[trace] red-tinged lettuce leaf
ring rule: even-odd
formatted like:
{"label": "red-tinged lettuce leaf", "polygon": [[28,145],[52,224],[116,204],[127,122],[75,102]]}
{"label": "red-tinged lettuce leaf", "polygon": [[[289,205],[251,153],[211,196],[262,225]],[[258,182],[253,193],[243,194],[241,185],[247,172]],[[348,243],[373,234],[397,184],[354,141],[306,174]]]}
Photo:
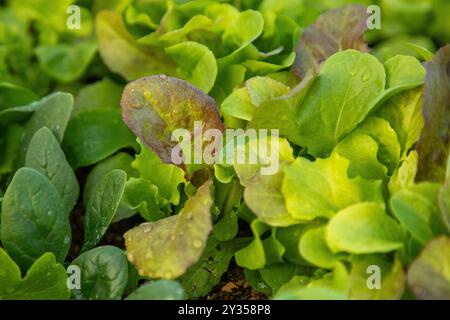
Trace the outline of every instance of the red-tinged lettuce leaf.
{"label": "red-tinged lettuce leaf", "polygon": [[121,101],[123,119],[129,128],[139,137],[143,144],[154,152],[166,163],[174,163],[171,157],[172,150],[178,142],[171,140],[172,132],[177,129],[187,129],[193,137],[194,129],[194,122],[201,121],[203,133],[209,129],[217,129],[223,132],[224,128],[215,101],[203,92],[187,82],[179,79],[168,77],[163,75],[140,78],[128,84],[124,90]]}
{"label": "red-tinged lettuce leaf", "polygon": [[430,241],[421,254],[411,265],[408,271],[408,283],[417,298],[425,300],[446,300],[450,299],[450,237],[443,236]]}
{"label": "red-tinged lettuce leaf", "polygon": [[417,181],[431,180],[437,182],[443,182],[445,178],[446,162],[449,154],[450,140],[450,44],[439,50],[431,61],[426,65],[427,75],[425,80],[423,113],[425,120],[425,125],[419,140],[417,148],[419,155]]}
{"label": "red-tinged lettuce leaf", "polygon": [[303,78],[309,70],[315,67],[319,67],[326,59],[337,52],[352,49],[367,52],[368,48],[362,37],[367,29],[367,23],[368,15],[365,8],[359,5],[350,5],[344,7],[332,10],[325,13],[319,17],[315,24],[306,29],[303,33],[295,49],[296,54],[296,58],[293,69],[299,75]]}
{"label": "red-tinged lettuce leaf", "polygon": [[127,80],[133,80],[147,75],[163,73],[172,75],[176,74],[175,68],[175,64],[166,54],[162,49],[156,47],[152,48],[139,44],[127,30],[120,14],[113,11],[102,11],[96,15],[96,33],[100,55],[110,70],[121,75]]}
{"label": "red-tinged lettuce leaf", "polygon": [[124,235],[128,258],[136,267],[140,275],[146,277],[153,279],[161,278],[170,279],[174,279],[185,273],[188,268],[198,261],[205,247],[209,235],[212,230],[212,219],[210,210],[213,202],[211,194],[212,188],[212,181],[210,180],[198,189],[196,194],[187,201],[184,207],[179,214],[162,219],[155,222],[144,223],[130,230]]}

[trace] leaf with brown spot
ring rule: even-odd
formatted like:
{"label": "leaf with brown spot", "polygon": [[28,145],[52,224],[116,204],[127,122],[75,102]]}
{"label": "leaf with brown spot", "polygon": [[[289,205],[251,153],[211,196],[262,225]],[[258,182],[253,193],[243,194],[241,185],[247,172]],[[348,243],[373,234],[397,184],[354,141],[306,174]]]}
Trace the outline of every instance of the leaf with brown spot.
{"label": "leaf with brown spot", "polygon": [[123,119],[129,128],[139,137],[143,144],[154,152],[166,163],[175,163],[171,157],[172,149],[179,143],[171,140],[171,135],[175,129],[187,129],[193,137],[195,121],[201,121],[203,133],[209,129],[217,129],[223,132],[224,128],[217,106],[214,100],[202,91],[185,81],[162,75],[141,78],[128,84],[124,90],[121,101]]}
{"label": "leaf with brown spot", "polygon": [[210,180],[200,187],[195,195],[187,201],[184,207],[179,214],[162,219],[156,222],[144,223],[130,230],[124,235],[128,258],[136,267],[140,275],[154,279],[160,278],[171,279],[177,278],[186,272],[188,268],[198,261],[206,245],[208,236],[212,229],[212,220],[210,210],[213,202],[211,194],[212,188],[212,181]]}

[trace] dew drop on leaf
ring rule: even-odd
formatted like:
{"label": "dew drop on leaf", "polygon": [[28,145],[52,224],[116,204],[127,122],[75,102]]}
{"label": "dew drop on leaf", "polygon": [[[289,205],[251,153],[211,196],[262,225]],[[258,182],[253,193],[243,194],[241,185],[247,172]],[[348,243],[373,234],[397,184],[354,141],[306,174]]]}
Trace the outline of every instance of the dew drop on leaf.
{"label": "dew drop on leaf", "polygon": [[68,236],[67,235],[64,239],[64,244],[68,244],[70,241],[70,237]]}

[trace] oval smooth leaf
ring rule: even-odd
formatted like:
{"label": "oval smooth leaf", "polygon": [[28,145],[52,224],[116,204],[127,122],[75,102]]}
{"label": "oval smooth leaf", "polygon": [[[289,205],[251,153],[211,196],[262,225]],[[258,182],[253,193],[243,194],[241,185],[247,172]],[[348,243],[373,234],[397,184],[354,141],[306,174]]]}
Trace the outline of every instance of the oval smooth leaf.
{"label": "oval smooth leaf", "polygon": [[377,203],[360,203],[342,210],[335,215],[329,222],[326,229],[326,240],[330,248],[335,252],[343,251],[356,254],[380,253],[394,251],[403,247],[404,243],[404,233],[400,225],[393,219],[387,215],[382,205]]}
{"label": "oval smooth leaf", "polygon": [[71,230],[67,211],[64,204],[55,188],[45,176],[33,169],[27,168],[21,168],[16,173],[5,193],[2,204],[1,221],[1,240],[4,247],[23,270],[28,269],[35,260],[46,252],[54,252],[57,262],[63,262],[68,252],[71,238]]}
{"label": "oval smooth leaf", "polygon": [[46,176],[50,181],[58,192],[65,205],[67,210],[68,215],[75,205],[77,201],[79,193],[79,187],[78,182],[73,170],[67,162],[65,155],[51,130],[46,127],[44,127],[37,131],[31,140],[27,151],[25,163],[26,166],[32,168]]}
{"label": "oval smooth leaf", "polygon": [[94,186],[86,208],[86,212],[84,224],[84,231],[85,237],[82,250],[83,252],[95,246],[101,239],[106,232],[116,213],[123,195],[124,193],[127,176],[125,171],[116,169],[103,176],[101,180]]}
{"label": "oval smooth leaf", "polygon": [[74,297],[80,299],[98,300],[115,299],[121,299],[127,283],[128,277],[128,263],[125,254],[121,249],[111,246],[102,246],[83,253],[74,260],[71,265],[79,267],[81,272],[81,290],[73,290]]}

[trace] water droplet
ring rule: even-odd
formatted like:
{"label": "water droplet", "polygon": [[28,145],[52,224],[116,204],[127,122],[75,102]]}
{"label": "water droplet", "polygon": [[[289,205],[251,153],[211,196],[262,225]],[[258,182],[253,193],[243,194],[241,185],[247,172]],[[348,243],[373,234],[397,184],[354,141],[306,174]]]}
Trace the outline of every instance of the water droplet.
{"label": "water droplet", "polygon": [[47,213],[48,217],[49,216],[53,215],[53,211],[51,210],[50,209]]}
{"label": "water droplet", "polygon": [[145,233],[149,233],[152,229],[152,227],[147,227],[142,231]]}
{"label": "water droplet", "polygon": [[64,239],[64,244],[68,244],[70,241],[70,237],[68,236],[67,235]]}
{"label": "water droplet", "polygon": [[132,101],[127,105],[133,109],[134,109],[138,110],[143,108],[144,104],[142,100],[141,102],[141,99],[137,99]]}
{"label": "water droplet", "polygon": [[195,240],[194,240],[193,244],[194,248],[198,249],[202,247],[202,243],[203,244],[201,240],[197,239]]}

